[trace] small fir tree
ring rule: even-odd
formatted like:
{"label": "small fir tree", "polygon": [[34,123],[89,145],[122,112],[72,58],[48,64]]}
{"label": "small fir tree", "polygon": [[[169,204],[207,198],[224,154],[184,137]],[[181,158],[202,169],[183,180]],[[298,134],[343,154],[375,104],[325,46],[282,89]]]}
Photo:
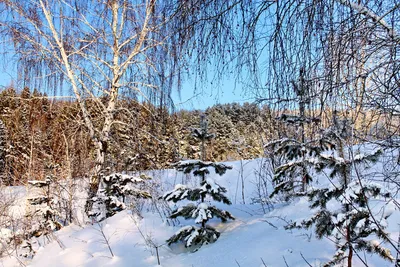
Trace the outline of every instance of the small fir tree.
{"label": "small fir tree", "polygon": [[29,185],[37,189],[35,195],[31,197],[27,198],[28,203],[33,207],[33,211],[28,216],[36,218],[37,222],[32,225],[31,236],[38,237],[42,235],[47,235],[52,232],[61,229],[62,225],[59,221],[59,214],[55,207],[56,207],[57,201],[54,197],[51,196],[51,184],[53,180],[51,176],[47,176],[45,181],[28,181]]}
{"label": "small fir tree", "polygon": [[200,119],[200,128],[195,128],[191,129],[192,131],[192,135],[193,137],[201,142],[201,160],[205,161],[206,159],[206,148],[205,146],[206,142],[216,137],[214,133],[209,133],[208,130],[208,123],[205,114],[201,114]]}
{"label": "small fir tree", "polygon": [[144,198],[151,198],[151,195],[140,187],[144,185],[146,181],[151,179],[150,177],[143,174],[138,177],[130,175],[117,173],[112,174],[107,176],[103,176],[101,181],[100,188],[97,194],[98,195],[90,200],[94,202],[94,207],[88,216],[92,217],[95,221],[101,221],[116,214],[116,213],[126,209],[125,201],[127,197]]}
{"label": "small fir tree", "polygon": [[57,200],[51,195],[51,185],[53,181],[52,176],[48,175],[44,181],[33,180],[28,182],[31,188],[31,196],[26,199],[31,208],[27,215],[25,216],[31,218],[31,225],[27,232],[22,237],[23,241],[20,247],[23,249],[20,252],[21,256],[28,257],[33,257],[36,253],[32,245],[32,238],[37,238],[41,236],[45,236],[49,239],[50,234],[53,232],[61,229],[63,225],[61,224],[60,215],[56,208]]}
{"label": "small fir tree", "polygon": [[[167,201],[177,202],[183,200],[188,200],[196,203],[190,203],[173,211],[169,218],[176,218],[180,216],[186,219],[195,219],[195,223],[201,225],[200,227],[194,226],[187,226],[182,228],[167,240],[168,246],[181,240],[187,248],[193,248],[193,252],[198,250],[202,245],[215,242],[221,234],[214,228],[206,224],[211,218],[218,217],[223,223],[229,219],[234,220],[234,218],[228,211],[222,210],[212,205],[206,200],[210,199],[230,205],[231,201],[223,194],[227,192],[225,188],[219,185],[211,178],[206,179],[206,175],[209,174],[209,168],[213,168],[218,175],[224,175],[227,169],[231,169],[232,167],[219,163],[211,162],[207,162],[203,160],[187,160],[178,162],[173,165],[177,170],[187,174],[191,173],[196,177],[201,177],[200,187],[190,188],[184,185],[176,185],[174,190],[164,194],[163,198]],[[201,128],[193,130],[193,136],[202,141],[202,159],[205,159],[205,141],[211,139],[214,135],[207,133],[207,123],[202,115],[200,124]]]}
{"label": "small fir tree", "polygon": [[[386,192],[377,184],[363,180],[358,176],[356,180],[352,176],[352,168],[357,165],[363,164],[366,168],[368,163],[376,162],[383,151],[377,149],[368,155],[360,154],[350,158],[345,156],[344,149],[344,139],[347,138],[346,126],[346,121],[339,122],[336,118],[334,128],[326,130],[325,137],[330,140],[335,142],[336,149],[332,150],[331,153],[320,153],[315,156],[313,160],[308,159],[307,164],[312,167],[317,173],[323,171],[330,170],[329,178],[332,185],[330,188],[325,188],[311,189],[306,193],[300,193],[296,195],[306,195],[309,199],[311,208],[317,210],[312,217],[302,221],[289,224],[286,229],[301,228],[309,228],[315,225],[315,231],[318,238],[334,236],[336,241],[336,252],[331,261],[327,262],[324,266],[335,266],[338,264],[342,264],[346,261],[348,267],[352,266],[352,260],[354,251],[362,250],[371,253],[375,253],[387,260],[393,261],[393,258],[389,250],[383,247],[378,239],[385,241],[389,241],[388,235],[385,231],[387,215],[375,216],[369,207],[370,200],[376,198],[385,198],[391,195]],[[334,210],[328,208],[328,203],[336,201],[340,202],[340,207]]]}
{"label": "small fir tree", "polygon": [[275,185],[274,190],[271,196],[280,193],[287,198],[298,192],[305,192],[308,184],[312,181],[312,177],[309,172],[307,161],[322,150],[330,148],[332,145],[328,140],[322,139],[306,140],[305,126],[318,123],[321,120],[317,117],[311,117],[306,115],[306,106],[310,104],[309,87],[308,81],[305,78],[305,71],[301,67],[298,81],[292,81],[293,89],[297,97],[299,111],[297,115],[287,114],[283,114],[275,119],[283,123],[288,127],[295,126],[299,132],[299,138],[283,138],[270,143],[266,145],[267,149],[271,150],[273,155],[278,155],[284,163],[276,168],[273,180]]}
{"label": "small fir tree", "polygon": [[287,138],[278,140],[268,144],[265,146],[272,150],[274,154],[279,155],[286,161],[274,169],[273,181],[275,185],[270,197],[272,197],[277,194],[281,194],[288,200],[289,198],[302,192],[304,193],[304,183],[309,184],[312,180],[312,176],[310,173],[310,169],[314,164],[315,158],[322,152],[335,148],[334,142],[325,136],[317,140],[308,141],[303,143],[296,140]]}

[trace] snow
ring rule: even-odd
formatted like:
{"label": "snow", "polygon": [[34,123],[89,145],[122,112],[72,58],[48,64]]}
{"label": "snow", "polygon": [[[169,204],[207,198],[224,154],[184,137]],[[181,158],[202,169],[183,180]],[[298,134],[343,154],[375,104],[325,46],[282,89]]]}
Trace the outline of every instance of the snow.
{"label": "snow", "polygon": [[200,203],[198,206],[199,209],[204,209],[204,210],[208,209],[208,205],[205,203]]}
{"label": "snow", "polygon": [[343,164],[345,163],[345,159],[341,157],[335,155],[331,153],[328,153],[324,152],[320,154],[321,157],[327,160],[332,160],[339,163],[339,164]]}
{"label": "snow", "polygon": [[186,185],[180,184],[176,184],[174,188],[174,190],[184,190],[188,187]]}
{"label": "snow", "polygon": [[108,182],[114,179],[117,179],[121,181],[129,180],[132,183],[140,183],[144,182],[144,179],[142,177],[138,177],[126,174],[118,173],[114,173],[110,175],[104,177],[104,180]]}
{"label": "snow", "polygon": [[31,180],[27,183],[33,186],[41,187],[48,186],[50,183],[50,181],[46,179],[46,181]]}
{"label": "snow", "polygon": [[378,240],[372,240],[370,241],[369,241],[371,245],[376,247],[379,246],[381,242]]}
{"label": "snow", "polygon": [[201,223],[202,221],[206,221],[210,218],[212,218],[212,213],[209,209],[208,211],[208,205],[205,203],[200,203],[197,207],[197,209],[193,212],[193,216],[191,217],[195,218],[195,223]]}
{"label": "snow", "polygon": [[[311,262],[324,262],[334,246],[326,241],[318,241],[311,243],[303,236],[298,236],[290,233],[281,228],[277,230],[263,221],[263,216],[247,215],[243,212],[239,212],[241,220],[218,225],[217,229],[223,233],[217,242],[204,246],[196,254],[172,249],[165,245],[159,249],[161,265],[165,267],[207,266],[220,266],[224,267],[235,266],[235,259],[239,262],[241,266],[262,266],[261,256],[268,266],[284,266],[283,255],[291,266],[303,266],[300,251]],[[37,253],[30,266],[130,266],[152,266],[156,265],[155,251],[147,246],[127,212],[122,212],[107,220],[108,227],[103,227],[106,236],[110,238],[110,244],[115,257],[110,259],[108,250],[99,233],[97,224],[83,228],[73,225],[65,228],[58,232],[57,235],[66,248],[62,249],[56,242],[51,243]],[[151,235],[155,242],[163,244],[168,237],[172,236],[174,228],[166,226],[154,214],[146,214],[144,219],[140,222],[139,227],[147,234]],[[317,258],[313,256],[313,251],[321,251],[318,246],[326,249],[328,253],[324,252]],[[194,230],[185,243],[190,244],[198,232]],[[268,219],[276,225],[281,226],[279,219]],[[244,206],[239,205],[234,208],[243,210]],[[193,226],[188,226],[187,231]]]}
{"label": "snow", "polygon": [[194,228],[194,232],[193,230],[192,232],[186,239],[186,245],[187,247],[191,246],[193,241],[199,234],[199,229],[196,227],[192,227]]}
{"label": "snow", "polygon": [[[180,232],[194,229],[185,242],[189,245],[199,233],[197,227],[192,226],[194,220],[180,220],[177,226],[168,225],[164,219],[150,209],[143,208],[142,219],[134,215],[128,210],[123,211],[99,224],[78,225],[73,224],[54,233],[58,241],[54,241],[49,244],[37,244],[37,253],[33,259],[23,259],[25,265],[33,266],[120,266],[157,267],[157,258],[154,246],[149,245],[148,239],[159,246],[158,251],[162,267],[210,267],[253,266],[257,267],[268,266],[308,266],[303,257],[313,266],[320,266],[331,259],[335,252],[335,243],[325,238],[320,240],[316,239],[313,230],[294,230],[288,231],[284,229],[288,222],[299,221],[309,218],[313,211],[308,208],[309,203],[306,198],[300,198],[288,204],[278,202],[274,203],[274,208],[264,213],[262,204],[242,204],[251,202],[252,198],[258,197],[258,171],[265,160],[256,158],[256,160],[229,162],[234,167],[221,177],[211,172],[206,182],[211,185],[211,190],[218,190],[220,184],[228,190],[226,194],[234,205],[228,206],[216,202],[216,206],[232,213],[236,220],[223,223],[216,219],[211,219],[208,223],[222,234],[215,243],[202,246],[196,253],[190,253],[183,245],[175,244],[170,247],[164,242],[171,236]],[[399,208],[392,202],[376,201],[371,204],[371,209],[383,217],[387,217],[388,229],[392,240],[397,240],[399,234],[398,223],[400,219]],[[183,184],[188,177],[173,170],[152,171],[151,176],[160,183],[163,192],[174,189],[184,191],[188,188]],[[208,218],[209,203],[202,203],[197,206],[195,221]],[[377,256],[363,255],[370,266],[394,266]],[[19,266],[17,260],[13,257],[0,258],[0,266]],[[328,186],[332,181],[325,179],[322,174],[314,186]],[[354,184],[346,193],[346,197],[352,197],[361,189]],[[25,201],[20,199],[13,209],[24,213]],[[5,237],[10,235],[9,231],[0,228],[0,236]],[[355,257],[354,267],[363,266],[362,262]],[[341,203],[338,201],[327,208],[340,208]],[[198,179],[192,177],[187,184],[198,184]],[[244,187],[237,186],[241,181],[241,177],[246,177]],[[112,257],[103,236],[107,239],[114,256]],[[336,220],[345,220],[346,214],[340,214]],[[388,186],[384,183],[378,181],[375,183],[383,188]],[[378,162],[373,171],[383,167]],[[370,243],[375,244],[379,241],[372,237]],[[357,227],[362,227],[364,221],[360,221]],[[267,188],[271,193],[272,186]],[[18,189],[23,193],[24,188]]]}
{"label": "snow", "polygon": [[393,199],[391,202],[390,200],[384,208],[383,214],[383,218],[387,218],[389,217],[398,210],[398,209],[394,203]]}
{"label": "snow", "polygon": [[188,194],[189,190],[187,186],[181,184],[177,184],[176,186],[175,184],[174,190],[170,191],[167,192],[163,194],[163,198],[167,201],[171,201],[175,199],[179,199],[182,200],[186,198]]}
{"label": "snow", "polygon": [[353,159],[356,161],[360,161],[364,159],[366,157],[365,154],[357,154],[356,157],[355,155]]}
{"label": "snow", "polygon": [[174,233],[176,234],[174,235],[177,235],[181,233],[182,232],[188,231],[194,227],[194,226],[187,225],[189,226],[185,226],[180,229]]}
{"label": "snow", "polygon": [[199,163],[203,165],[209,165],[213,163],[209,161],[193,160],[181,160],[183,161],[179,161],[179,162],[174,164],[174,165],[181,166],[185,166],[199,164]]}
{"label": "snow", "polygon": [[13,234],[11,230],[6,228],[0,228],[0,239],[2,239],[6,240],[12,238]]}
{"label": "snow", "polygon": [[[218,193],[220,191],[221,187],[217,184],[213,178],[206,178],[206,182],[205,183],[201,188],[204,192],[208,191],[212,193]],[[208,190],[207,186],[211,187]]]}

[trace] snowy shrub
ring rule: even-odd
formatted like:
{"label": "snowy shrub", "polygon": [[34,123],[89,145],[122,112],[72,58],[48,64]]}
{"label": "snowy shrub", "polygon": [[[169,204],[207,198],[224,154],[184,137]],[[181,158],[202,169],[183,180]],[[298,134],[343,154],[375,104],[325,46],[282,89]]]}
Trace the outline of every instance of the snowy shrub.
{"label": "snowy shrub", "polygon": [[16,201],[16,196],[10,191],[6,192],[7,188],[0,186],[0,258],[14,251],[16,246],[16,238],[15,223],[16,219],[13,215],[11,210],[13,205],[15,205]]}
{"label": "snowy shrub", "polygon": [[118,212],[126,209],[125,201],[128,197],[141,198],[151,198],[151,195],[146,191],[139,187],[145,184],[145,182],[151,178],[145,175],[141,175],[138,177],[130,175],[118,173],[114,173],[107,176],[103,176],[101,182],[97,195],[91,199],[95,205],[89,216],[98,221],[101,221],[116,214]]}

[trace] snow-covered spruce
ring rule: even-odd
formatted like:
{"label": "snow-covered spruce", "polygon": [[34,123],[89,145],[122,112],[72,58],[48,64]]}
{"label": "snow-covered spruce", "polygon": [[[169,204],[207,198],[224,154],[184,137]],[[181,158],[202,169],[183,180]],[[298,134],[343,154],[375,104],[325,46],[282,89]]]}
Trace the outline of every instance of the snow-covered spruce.
{"label": "snow-covered spruce", "polygon": [[199,187],[193,188],[188,188],[187,186],[179,184],[176,185],[174,190],[167,192],[163,195],[164,200],[169,201],[177,202],[181,200],[187,199],[193,201],[198,201],[204,199],[208,196],[211,196],[213,200],[229,205],[232,203],[224,194],[228,191],[223,187],[222,187],[216,183],[212,178],[208,178],[201,182]]}
{"label": "snow-covered spruce", "polygon": [[176,184],[174,190],[170,191],[165,193],[162,198],[167,201],[172,201],[176,203],[177,202],[181,200],[183,200],[187,198],[189,193],[191,192],[191,189],[189,188],[185,185],[180,184]]}
{"label": "snow-covered spruce", "polygon": [[186,174],[191,173],[196,176],[201,176],[209,174],[209,170],[208,167],[212,167],[215,170],[216,174],[223,175],[225,174],[227,169],[231,169],[232,167],[222,163],[217,163],[208,161],[196,160],[182,160],[184,161],[180,161],[173,164],[172,165],[176,170],[181,171]]}
{"label": "snow-covered spruce", "polygon": [[219,238],[220,234],[217,230],[209,226],[201,227],[191,226],[187,226],[182,228],[177,232],[169,239],[167,241],[168,245],[181,241],[185,243],[185,247],[197,247],[193,252],[197,251],[203,244],[213,243]]}
{"label": "snow-covered spruce", "polygon": [[201,114],[200,119],[200,128],[192,128],[191,131],[191,135],[195,138],[202,141],[206,141],[215,138],[215,134],[211,133],[208,132],[208,123],[205,114]]}
{"label": "snow-covered spruce", "polygon": [[229,219],[235,220],[234,218],[229,212],[219,209],[214,206],[209,206],[204,202],[197,205],[197,206],[192,203],[190,203],[172,212],[170,216],[172,218],[176,218],[180,216],[186,219],[195,219],[195,223],[200,224],[204,224],[210,219],[214,217],[221,219],[221,221],[225,222]]}
{"label": "snow-covered spruce", "polygon": [[30,236],[38,237],[42,235],[46,235],[53,231],[61,229],[62,225],[59,221],[59,213],[55,208],[57,201],[51,196],[50,187],[52,180],[51,176],[47,176],[45,181],[28,181],[28,184],[33,187],[38,189],[33,196],[29,196],[27,200],[32,209],[28,216],[33,218],[32,229],[31,227]]}
{"label": "snow-covered spruce", "polygon": [[215,134],[209,133],[208,133],[201,128],[193,128],[192,131],[192,136],[199,139],[211,140],[211,139],[215,138]]}
{"label": "snow-covered spruce", "polygon": [[[234,221],[234,217],[228,212],[213,206],[208,205],[205,201],[209,198],[215,201],[222,202],[229,205],[232,202],[223,194],[227,192],[226,189],[218,184],[212,178],[206,178],[201,182],[199,187],[193,188],[189,188],[184,185],[176,185],[174,190],[166,193],[163,196],[164,200],[176,202],[183,200],[195,201],[197,204],[190,203],[173,211],[169,218],[183,217],[186,219],[194,219],[196,224],[201,224],[201,227],[189,226],[183,228],[166,241],[170,245],[176,242],[180,241],[184,242],[185,247],[194,247],[193,252],[198,250],[202,245],[215,242],[221,234],[217,230],[206,224],[210,219],[215,217],[224,222],[230,219]],[[207,167],[212,167],[218,175],[223,175],[227,170],[232,168],[224,164],[205,162],[198,160],[192,160],[190,161],[181,161],[174,165],[177,169],[186,173],[196,173],[195,175],[202,176],[209,172]]]}
{"label": "snow-covered spruce", "polygon": [[310,173],[310,167],[314,167],[318,162],[319,155],[324,151],[328,151],[335,148],[335,144],[330,135],[325,135],[320,138],[315,140],[304,142],[300,142],[294,139],[283,138],[266,144],[266,148],[272,150],[274,155],[278,155],[284,163],[276,168],[275,167],[273,181],[275,185],[270,197],[272,197],[277,194],[282,194],[288,199],[296,193],[304,191],[304,186],[309,184],[312,180],[312,177]]}
{"label": "snow-covered spruce", "polygon": [[53,232],[61,229],[62,225],[60,222],[60,215],[56,208],[57,200],[52,197],[50,190],[53,179],[51,176],[47,176],[45,181],[39,181],[33,180],[27,182],[31,187],[31,195],[27,197],[27,201],[30,207],[30,209],[26,216],[30,218],[31,224],[29,231],[20,236],[23,241],[21,248],[20,255],[27,257],[32,257],[35,253],[32,247],[31,241],[33,237],[47,236]]}
{"label": "snow-covered spruce", "polygon": [[[309,199],[311,208],[316,210],[313,216],[300,222],[295,222],[288,225],[286,229],[301,228],[309,228],[315,225],[315,231],[318,238],[335,236],[336,244],[336,252],[331,260],[324,265],[326,266],[335,266],[339,264],[343,264],[347,260],[347,265],[351,266],[354,251],[364,251],[377,254],[386,260],[393,261],[394,259],[389,250],[383,247],[381,241],[389,241],[389,237],[385,230],[387,226],[386,218],[391,214],[373,214],[369,205],[371,200],[388,198],[390,194],[384,190],[377,184],[357,178],[351,178],[351,168],[357,164],[372,162],[376,162],[382,151],[376,150],[368,155],[357,155],[350,159],[334,155],[320,154],[314,162],[314,168],[317,172],[325,170],[330,170],[329,180],[330,178],[333,185],[329,188],[310,189],[307,193],[302,193],[297,195],[306,195]],[[336,205],[327,205],[338,201],[340,203],[339,207],[333,210],[327,207],[333,207]],[[338,147],[343,147],[340,143],[342,139],[338,139]],[[343,155],[343,150],[337,154]]]}
{"label": "snow-covered spruce", "polygon": [[[269,150],[269,154],[273,156],[278,156],[277,161],[284,163],[276,169],[273,180],[275,187],[271,197],[279,193],[283,195],[288,200],[294,193],[307,191],[307,186],[312,180],[307,163],[305,159],[318,153],[320,149],[323,149],[326,144],[320,140],[309,140],[306,135],[306,124],[317,123],[320,121],[320,117],[310,117],[306,115],[306,104],[310,102],[310,90],[309,81],[306,79],[307,75],[304,68],[300,68],[299,78],[296,81],[292,80],[293,91],[296,95],[296,101],[298,105],[298,114],[283,114],[275,119],[289,127],[294,126],[298,135],[292,139],[284,138],[277,140],[265,146],[266,150]],[[318,139],[314,135],[313,138]],[[294,165],[292,161],[296,161]]]}
{"label": "snow-covered spruce", "polygon": [[118,173],[114,173],[110,175],[102,177],[99,190],[96,197],[92,198],[93,204],[93,209],[89,215],[97,221],[100,221],[112,216],[126,208],[125,203],[127,197],[142,198],[151,198],[151,195],[140,187],[144,185],[146,181],[151,179],[150,177],[142,174],[138,177],[130,175]]}
{"label": "snow-covered spruce", "polygon": [[186,174],[192,173],[195,176],[200,178],[200,186],[195,188],[189,188],[184,185],[177,185],[174,190],[168,192],[163,195],[164,200],[176,202],[183,200],[187,200],[196,202],[196,204],[190,203],[173,211],[169,217],[176,218],[180,216],[186,219],[195,219],[195,224],[201,224],[201,227],[190,226],[183,228],[166,241],[170,245],[176,242],[180,241],[184,242],[185,247],[192,248],[193,252],[198,250],[202,245],[215,242],[221,234],[217,230],[207,225],[208,220],[215,217],[219,218],[224,222],[230,219],[234,220],[234,217],[228,212],[213,206],[208,205],[205,201],[209,199],[231,205],[231,201],[223,194],[227,192],[225,188],[219,185],[212,179],[205,177],[210,173],[209,168],[214,169],[215,173],[221,176],[225,174],[228,169],[232,169],[232,167],[224,164],[206,161],[205,142],[215,137],[215,135],[208,132],[208,127],[205,115],[203,114],[200,119],[200,128],[192,129],[192,136],[201,141],[201,160],[186,160],[178,162],[172,165],[178,170]]}

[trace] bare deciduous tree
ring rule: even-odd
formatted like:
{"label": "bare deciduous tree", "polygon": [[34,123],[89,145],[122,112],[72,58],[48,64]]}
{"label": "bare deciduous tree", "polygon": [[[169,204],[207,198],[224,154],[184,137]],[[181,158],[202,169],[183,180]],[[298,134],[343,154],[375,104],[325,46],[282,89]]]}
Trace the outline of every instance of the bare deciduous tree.
{"label": "bare deciduous tree", "polygon": [[[137,1],[120,0],[104,1],[92,1],[62,0],[52,1],[46,0],[22,1],[12,0],[10,1],[0,1],[0,29],[4,41],[13,44],[11,53],[15,54],[21,79],[27,84],[44,87],[50,90],[60,89],[64,95],[68,89],[79,103],[81,115],[90,136],[96,148],[96,161],[90,182],[89,199],[96,194],[99,183],[99,176],[104,173],[107,150],[111,138],[111,131],[114,125],[119,123],[115,118],[119,110],[118,100],[121,95],[128,95],[139,100],[151,101],[161,105],[170,105],[170,95],[173,84],[171,79],[179,76],[178,59],[184,59],[183,48],[185,44],[184,28],[175,21],[181,18],[186,6],[175,1],[165,1],[159,2],[155,0]],[[92,209],[89,201],[86,210]]]}

